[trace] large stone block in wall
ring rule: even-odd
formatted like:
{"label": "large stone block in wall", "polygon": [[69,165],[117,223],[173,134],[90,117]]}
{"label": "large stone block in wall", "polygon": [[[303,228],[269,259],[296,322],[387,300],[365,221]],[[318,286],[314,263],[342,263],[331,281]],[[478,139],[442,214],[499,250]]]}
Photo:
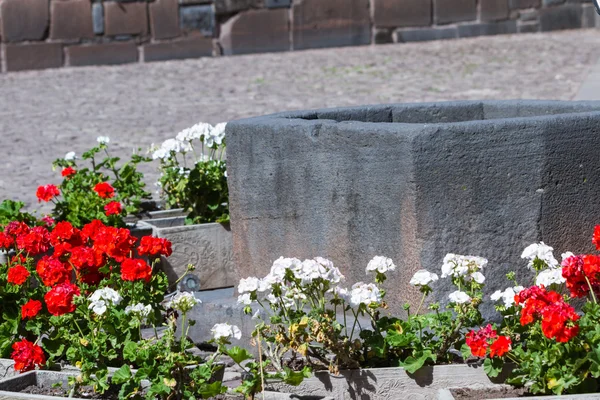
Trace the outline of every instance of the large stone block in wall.
{"label": "large stone block in wall", "polygon": [[66,49],[67,65],[72,66],[107,65],[114,65],[138,62],[138,51],[135,43],[129,42],[122,43],[118,42],[112,42],[113,43],[79,45],[75,46],[68,46]]}
{"label": "large stone block in wall", "polygon": [[251,10],[237,14],[221,26],[220,42],[225,55],[253,53],[286,51],[290,50],[288,9],[278,9],[268,10],[264,10]]}
{"label": "large stone block in wall", "polygon": [[508,0],[480,0],[480,21],[493,21],[504,20],[509,17],[509,13]]}
{"label": "large stone block in wall", "polygon": [[426,26],[431,24],[432,6],[432,0],[374,0],[373,4],[374,8],[373,13],[375,27],[389,27],[394,28],[399,27],[422,26]]}
{"label": "large stone block in wall", "polygon": [[89,39],[94,37],[92,13],[92,5],[89,0],[63,0],[61,1],[51,1],[51,10],[50,39],[57,40],[70,40]]}
{"label": "large stone block in wall", "polygon": [[437,24],[445,24],[458,22],[475,20],[477,17],[477,7],[476,0],[434,0],[434,22]]}
{"label": "large stone block in wall", "polygon": [[110,2],[104,2],[104,20],[105,24],[104,31],[105,35],[109,36],[124,35],[146,35],[148,32],[148,23],[147,2],[128,3]]}
{"label": "large stone block in wall", "polygon": [[49,4],[48,0],[2,0],[0,3],[0,13],[3,17],[0,21],[0,35],[4,42],[14,42],[30,40],[38,40],[43,39],[48,27],[49,17]]}
{"label": "large stone block in wall", "polygon": [[548,31],[570,29],[581,28],[582,24],[582,12],[580,4],[564,4],[564,5],[539,9],[539,15],[540,27],[541,31]]}
{"label": "large stone block in wall", "polygon": [[293,3],[293,20],[292,24],[293,34],[293,49],[320,48],[341,46],[364,45],[370,43],[371,37],[369,6],[369,0],[331,0],[327,1],[317,0],[301,0]]}
{"label": "large stone block in wall", "polygon": [[539,7],[541,4],[541,0],[509,0],[509,8],[512,9],[517,9],[534,8]]}
{"label": "large stone block in wall", "polygon": [[178,0],[157,0],[149,5],[150,19],[150,26],[153,39],[168,39],[176,37],[180,35],[179,18],[179,5]]}
{"label": "large stone block in wall", "polygon": [[[593,251],[591,240],[596,216],[600,214],[600,158],[597,150],[600,146],[600,102],[486,101],[387,105],[281,113],[277,115],[230,122],[227,127],[230,204],[236,273],[241,277],[267,275],[274,260],[281,256],[308,258],[319,256],[330,258],[346,276],[348,285],[365,280],[365,266],[374,255],[384,255],[392,258],[398,267],[387,282],[388,304],[397,311],[404,302],[418,302],[418,291],[409,285],[410,278],[419,269],[426,268],[439,274],[445,253],[480,255],[487,258],[485,297],[507,286],[506,273],[515,269],[520,283],[529,285],[533,276],[520,256],[525,246],[541,240],[554,247],[556,256],[569,249],[576,254]],[[451,289],[446,279],[435,283],[435,296],[444,301]]]}
{"label": "large stone block in wall", "polygon": [[63,66],[63,54],[62,45],[58,43],[32,43],[28,44],[8,44],[4,45],[4,52],[3,57],[7,72],[13,71],[30,70],[53,68],[57,68]]}
{"label": "large stone block in wall", "polygon": [[147,44],[142,47],[143,61],[147,62],[194,58],[209,57],[213,55],[213,43],[212,39],[199,36],[194,36],[172,41],[159,43],[151,43]]}

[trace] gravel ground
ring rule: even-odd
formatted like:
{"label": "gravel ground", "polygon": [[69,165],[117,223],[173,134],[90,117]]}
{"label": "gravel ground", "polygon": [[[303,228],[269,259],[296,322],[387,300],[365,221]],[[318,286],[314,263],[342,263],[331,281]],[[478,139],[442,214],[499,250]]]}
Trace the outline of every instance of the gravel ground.
{"label": "gravel ground", "polygon": [[[94,144],[97,136],[108,135],[115,153],[126,154],[132,149],[160,142],[199,121],[217,122],[287,110],[379,103],[466,99],[572,99],[600,54],[600,34],[592,29],[541,34],[499,36],[424,43],[316,50],[288,53],[253,55],[106,67],[90,67],[0,74],[0,128],[4,156],[0,161],[4,173],[0,178],[0,198],[21,199],[36,208],[34,191],[37,185],[59,182],[59,173],[51,171],[51,161],[72,150],[80,154]],[[154,166],[147,165],[149,183],[155,179]]]}

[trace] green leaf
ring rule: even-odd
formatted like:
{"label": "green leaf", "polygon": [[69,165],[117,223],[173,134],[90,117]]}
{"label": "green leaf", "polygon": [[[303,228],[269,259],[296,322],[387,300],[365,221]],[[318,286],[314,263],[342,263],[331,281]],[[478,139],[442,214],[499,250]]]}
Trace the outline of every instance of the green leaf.
{"label": "green leaf", "polygon": [[417,352],[415,356],[411,356],[407,357],[404,361],[399,363],[401,367],[402,367],[409,373],[414,373],[425,365],[426,361],[429,359],[435,362],[436,358],[430,350],[425,350],[421,352]]}
{"label": "green leaf", "polygon": [[136,360],[138,355],[137,348],[138,347],[136,343],[131,341],[129,341],[125,343],[123,350],[123,357],[127,360],[132,361],[132,362]]}
{"label": "green leaf", "polygon": [[225,393],[228,389],[222,385],[222,382],[218,381],[210,384],[203,384],[199,386],[198,392],[204,400],[205,399],[212,398],[219,394]]}
{"label": "green leaf", "polygon": [[129,365],[126,364],[122,366],[113,374],[111,382],[118,385],[122,384],[130,380],[132,377],[131,371]]}
{"label": "green leaf", "polygon": [[502,370],[504,363],[501,357],[496,357],[494,358],[486,358],[484,362],[484,372],[490,377],[497,377],[500,373]]}
{"label": "green leaf", "polygon": [[237,345],[226,350],[227,353],[235,362],[239,364],[242,362],[253,358],[252,354],[247,351],[246,349],[238,347]]}
{"label": "green leaf", "polygon": [[460,351],[462,355],[465,360],[472,356],[472,353],[470,347],[465,343],[463,343],[460,349]]}

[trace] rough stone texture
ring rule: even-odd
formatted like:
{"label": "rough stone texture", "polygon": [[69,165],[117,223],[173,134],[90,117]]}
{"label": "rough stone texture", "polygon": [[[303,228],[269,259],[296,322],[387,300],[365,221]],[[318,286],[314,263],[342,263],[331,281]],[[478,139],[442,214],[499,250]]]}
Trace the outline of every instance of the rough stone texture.
{"label": "rough stone texture", "polygon": [[427,28],[419,29],[397,30],[395,33],[397,42],[413,42],[428,41],[448,39],[458,38],[458,31],[456,27],[450,27],[448,28]]}
{"label": "rough stone texture", "polygon": [[93,21],[92,16],[92,6],[89,0],[65,0],[61,1],[51,1],[51,8],[50,40],[70,40],[89,39],[94,37]]}
{"label": "rough stone texture", "polygon": [[109,36],[124,35],[146,35],[148,30],[147,2],[130,3],[104,2],[105,34]]}
{"label": "rough stone texture", "polygon": [[517,9],[532,8],[539,7],[541,4],[541,0],[509,0],[509,7],[512,9]]}
{"label": "rough stone texture", "polygon": [[506,19],[509,17],[509,13],[508,0],[480,0],[480,19],[483,21],[496,21]]}
{"label": "rough stone texture", "polygon": [[300,49],[357,45],[365,45],[370,43],[371,32],[370,27],[369,0],[331,0],[326,3],[321,0],[302,0],[293,4],[293,22],[292,26],[293,44],[294,49]]}
{"label": "rough stone texture", "polygon": [[288,29],[289,21],[287,9],[276,9],[274,10],[252,10],[240,13],[227,21],[221,28],[220,43],[223,49],[225,55],[254,53],[261,52],[273,52],[286,51],[290,50],[290,45]]}
{"label": "rough stone texture", "polygon": [[196,30],[207,36],[212,36],[214,31],[215,23],[215,15],[212,6],[208,5],[200,5],[196,6],[180,7],[180,19],[181,29],[187,32]]}
{"label": "rough stone texture", "polygon": [[102,35],[104,32],[104,14],[103,7],[102,3],[93,3],[92,6],[93,30],[96,35]]}
{"label": "rough stone texture", "polygon": [[169,42],[159,43],[151,43],[143,46],[142,50],[143,56],[143,61],[148,62],[170,60],[178,60],[191,58],[208,57],[212,55],[213,51],[213,44],[212,39],[201,37],[193,37]]}
{"label": "rough stone texture", "polygon": [[236,12],[247,10],[247,9],[256,7],[260,7],[262,0],[214,0],[215,13],[220,14],[230,14]]}
{"label": "rough stone texture", "polygon": [[471,24],[458,26],[458,35],[461,37],[468,37],[488,35],[493,35],[513,33],[517,33],[517,22],[514,20],[493,23]]}
{"label": "rough stone texture", "polygon": [[62,45],[55,43],[35,43],[31,44],[8,44],[4,45],[3,57],[6,71],[17,71],[41,69],[62,67],[63,59]]}
{"label": "rough stone texture", "polygon": [[71,46],[66,47],[67,64],[70,66],[108,65],[131,63],[138,61],[138,50],[134,43],[129,42],[127,43],[109,43],[100,45],[96,44]]}
{"label": "rough stone texture", "polygon": [[390,27],[395,28],[399,27],[420,26],[431,25],[432,4],[432,0],[374,0],[373,20],[376,27]]}
{"label": "rough stone texture", "polygon": [[[330,259],[339,266],[350,284],[364,280],[364,268],[374,255],[385,255],[392,258],[400,268],[390,276],[387,297],[390,307],[399,312],[401,305],[419,298],[417,290],[408,284],[412,275],[421,268],[439,272],[445,253],[480,255],[489,259],[486,275],[486,295],[506,286],[505,274],[516,269],[519,282],[526,282],[532,278],[522,266],[521,252],[530,243],[543,241],[554,246],[558,255],[569,249],[577,254],[592,251],[590,216],[600,213],[600,204],[594,200],[600,196],[600,160],[595,152],[599,145],[600,102],[494,102],[490,101],[393,105],[294,112],[231,122],[227,125],[230,204],[236,271],[241,277],[267,275],[273,261],[280,256],[307,258],[319,255]],[[446,280],[437,282],[435,298],[443,302],[454,288]]]}
{"label": "rough stone texture", "polygon": [[599,27],[600,15],[596,11],[594,6],[590,4],[583,4],[582,7],[582,28],[590,28]]}
{"label": "rough stone texture", "polygon": [[[3,149],[10,157],[0,158],[0,169],[11,172],[0,177],[0,197],[25,201],[29,210],[42,209],[42,215],[51,209],[37,203],[35,192],[38,185],[61,182],[60,174],[51,168],[52,161],[71,150],[80,155],[95,144],[97,135],[109,135],[111,153],[126,159],[133,149],[159,143],[200,121],[215,123],[287,110],[398,102],[430,101],[460,99],[572,99],[600,55],[600,36],[596,30],[579,30],[523,35],[492,36],[468,39],[375,46],[352,47],[294,52],[237,56],[104,67],[67,68],[0,75],[0,128]],[[154,183],[158,176],[155,162],[142,166],[149,191],[154,192]],[[37,132],[33,136],[22,132]]]}
{"label": "rough stone texture", "polygon": [[43,39],[48,26],[49,13],[48,10],[48,0],[4,0],[0,2],[0,13],[3,17],[0,21],[0,35],[4,42],[15,42],[27,40],[38,40]]}
{"label": "rough stone texture", "polygon": [[540,27],[542,31],[547,31],[580,28],[582,25],[581,6],[577,4],[564,4],[566,5],[542,9],[539,11],[540,15]]}
{"label": "rough stone texture", "polygon": [[266,0],[264,5],[268,8],[287,8],[291,6],[292,2],[292,0]]}
{"label": "rough stone texture", "polygon": [[434,0],[434,21],[438,24],[444,24],[451,23],[474,20],[477,18],[477,8],[475,0]]}
{"label": "rough stone texture", "polygon": [[149,4],[150,20],[150,30],[154,39],[168,39],[176,37],[180,35],[179,20],[179,7],[178,0],[157,0],[153,3]]}
{"label": "rough stone texture", "polygon": [[526,22],[519,22],[517,26],[518,32],[521,33],[532,33],[539,32],[540,28],[540,26],[539,22],[535,21],[528,21]]}
{"label": "rough stone texture", "polygon": [[188,275],[180,284],[189,290],[200,290],[215,289],[233,286],[238,283],[233,267],[231,231],[225,226],[216,223],[184,226],[184,217],[179,218],[155,219],[143,222],[152,226],[154,236],[169,239],[173,244],[173,253],[170,257],[162,259],[161,266],[172,284],[186,272],[188,264],[194,265],[196,269]]}

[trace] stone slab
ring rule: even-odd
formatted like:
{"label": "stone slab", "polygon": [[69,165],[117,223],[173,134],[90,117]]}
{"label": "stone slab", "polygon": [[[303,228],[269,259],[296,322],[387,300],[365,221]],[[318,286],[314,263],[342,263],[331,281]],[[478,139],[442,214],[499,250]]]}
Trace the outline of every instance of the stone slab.
{"label": "stone slab", "polygon": [[301,0],[294,3],[292,8],[293,18],[292,25],[293,49],[302,49],[347,46],[370,44],[371,38],[369,0],[333,0],[326,2],[319,0]]}
{"label": "stone slab", "polygon": [[509,11],[508,0],[481,0],[479,9],[480,21],[493,21],[504,20],[509,17]]}
{"label": "stone slab", "polygon": [[[142,46],[142,56],[144,62],[187,59],[191,58],[210,57],[213,53],[213,42],[211,38],[197,37],[191,37],[167,42],[146,44]],[[180,211],[178,214],[182,214]]]}
{"label": "stone slab", "polygon": [[432,0],[374,0],[373,5],[373,20],[376,27],[386,27],[390,28],[417,26],[426,26],[431,24],[432,16]]}
{"label": "stone slab", "polygon": [[153,228],[153,236],[167,238],[172,242],[173,254],[167,258],[163,258],[161,264],[171,283],[176,282],[186,271],[189,263],[197,268],[183,279],[180,284],[181,289],[195,291],[231,287],[238,283],[233,266],[233,249],[231,231],[224,225],[216,223],[193,225],[183,225],[185,218],[181,217],[147,220],[139,222],[142,227],[145,223]]}
{"label": "stone slab", "polygon": [[266,0],[265,5],[265,7],[270,8],[288,8],[292,5],[292,0]]}
{"label": "stone slab", "polygon": [[104,19],[105,25],[104,27],[105,35],[111,36],[126,35],[146,35],[148,32],[148,15],[146,2],[126,3],[113,2],[104,2]]}
{"label": "stone slab", "polygon": [[157,0],[149,5],[150,21],[150,30],[154,39],[168,39],[176,37],[180,35],[179,18],[179,7],[178,0]]}
{"label": "stone slab", "polygon": [[508,21],[485,23],[458,25],[458,35],[461,37],[471,37],[487,35],[509,34],[517,32],[517,21],[513,20]]}
{"label": "stone slab", "polygon": [[274,9],[272,10],[251,10],[240,13],[228,20],[221,28],[220,43],[222,47],[224,55],[244,54],[255,53],[288,51],[290,50],[288,9]]}
{"label": "stone slab", "polygon": [[63,54],[62,45],[55,43],[32,43],[30,44],[5,44],[3,47],[3,58],[6,72],[15,71],[30,70],[52,68],[57,68],[63,66]]}
{"label": "stone slab", "polygon": [[28,40],[39,40],[43,39],[48,27],[49,15],[49,4],[48,0],[4,0],[0,2],[0,13],[3,17],[0,21],[0,36],[4,42],[18,42]]}
{"label": "stone slab", "polygon": [[[531,279],[520,257],[522,250],[531,243],[542,241],[553,246],[557,255],[569,250],[577,254],[594,250],[590,240],[593,225],[588,216],[600,214],[600,176],[594,173],[600,166],[596,151],[599,146],[600,102],[486,101],[387,105],[286,113],[232,122],[227,125],[230,204],[236,271],[239,277],[266,275],[275,259],[281,256],[303,258],[328,257],[343,271],[349,285],[365,279],[364,268],[374,255],[390,256],[400,268],[389,276],[388,303],[399,313],[402,304],[418,299],[418,292],[407,283],[416,270],[423,268],[439,273],[445,253],[478,255],[490,259],[486,274],[486,296],[506,286],[505,274],[513,269],[524,286]],[[444,302],[452,288],[446,280],[436,283],[435,297]],[[496,315],[491,304],[484,304],[484,315]]]}
{"label": "stone slab", "polygon": [[536,8],[541,6],[541,0],[509,0],[509,8],[512,9]]}
{"label": "stone slab", "polygon": [[397,42],[416,42],[438,40],[458,38],[458,31],[456,27],[449,27],[447,28],[433,28],[411,29],[396,30],[395,35]]}
{"label": "stone slab", "polygon": [[458,22],[475,20],[477,17],[477,7],[476,0],[435,0],[434,5],[434,20],[436,24],[445,24]]}
{"label": "stone slab", "polygon": [[72,66],[107,65],[113,65],[131,63],[138,61],[138,50],[136,44],[131,42],[123,43],[114,42],[112,43],[83,45],[70,46],[66,48],[67,65]]}
{"label": "stone slab", "polygon": [[51,40],[71,40],[90,39],[94,37],[94,32],[92,14],[92,5],[89,0],[65,0],[61,1],[55,1],[51,2],[51,18],[50,31],[49,35]]}
{"label": "stone slab", "polygon": [[539,18],[541,31],[547,31],[569,29],[581,28],[582,24],[581,5],[577,4],[565,4],[563,5],[554,7],[544,8],[539,11],[540,16]]}

